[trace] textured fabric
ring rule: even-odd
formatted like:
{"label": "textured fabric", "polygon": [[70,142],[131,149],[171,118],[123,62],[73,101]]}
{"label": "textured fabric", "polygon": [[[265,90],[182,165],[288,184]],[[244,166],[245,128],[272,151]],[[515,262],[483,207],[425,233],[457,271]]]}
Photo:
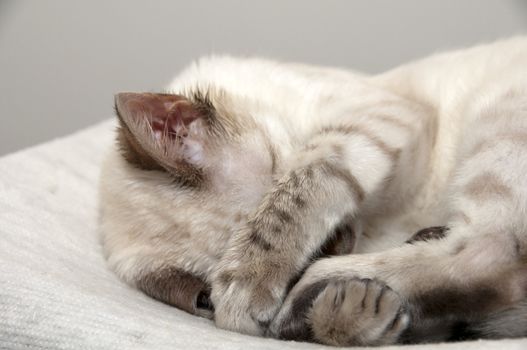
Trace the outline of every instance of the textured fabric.
{"label": "textured fabric", "polygon": [[[0,349],[258,349],[299,349],[332,348],[316,345],[251,337],[216,329],[212,323],[155,301],[121,283],[106,266],[98,240],[97,227],[97,186],[100,164],[105,151],[112,142],[113,122],[106,122],[82,132],[4,157],[0,159]],[[527,338],[522,340],[482,341],[459,344],[445,344],[420,346],[427,349],[527,349]]]}

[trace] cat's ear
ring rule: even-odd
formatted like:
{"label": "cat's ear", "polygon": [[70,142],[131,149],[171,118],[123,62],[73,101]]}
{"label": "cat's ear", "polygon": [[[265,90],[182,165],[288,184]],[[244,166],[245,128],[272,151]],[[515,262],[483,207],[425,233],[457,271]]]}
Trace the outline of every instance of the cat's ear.
{"label": "cat's ear", "polygon": [[202,166],[204,161],[204,145],[207,139],[207,117],[204,111],[183,96],[170,94],[138,93],[120,93],[115,96],[115,108],[120,124],[118,139],[119,146],[123,155],[127,161],[141,168],[149,170],[165,170],[178,176],[185,172],[194,171]]}

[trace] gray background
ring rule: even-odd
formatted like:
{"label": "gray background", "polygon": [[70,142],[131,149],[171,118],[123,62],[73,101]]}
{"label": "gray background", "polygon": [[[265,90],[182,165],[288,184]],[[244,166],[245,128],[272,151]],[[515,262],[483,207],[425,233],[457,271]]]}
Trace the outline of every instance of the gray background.
{"label": "gray background", "polygon": [[262,55],[275,58],[350,67],[370,72],[378,72],[408,60],[437,51],[527,32],[527,1],[517,0],[398,0],[340,1],[336,0],[254,1],[243,0],[203,1],[144,1],[0,0],[0,155],[68,133],[112,116],[112,97],[115,92],[126,90],[156,90],[161,88],[188,62],[200,55],[212,52]]}

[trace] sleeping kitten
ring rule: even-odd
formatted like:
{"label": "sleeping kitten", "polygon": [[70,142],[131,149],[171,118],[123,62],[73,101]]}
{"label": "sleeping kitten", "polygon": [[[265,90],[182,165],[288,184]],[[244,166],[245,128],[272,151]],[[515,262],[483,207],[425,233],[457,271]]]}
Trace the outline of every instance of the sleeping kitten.
{"label": "sleeping kitten", "polygon": [[[433,56],[373,77],[347,71],[249,58],[209,57],[194,63],[171,84],[166,94],[124,93],[116,95],[116,110],[119,120],[116,148],[112,150],[103,168],[101,180],[101,218],[104,250],[110,265],[122,279],[155,298],[192,313],[215,319],[216,326],[249,334],[341,345],[374,345],[481,337],[527,336],[527,68],[527,38],[517,38],[475,48]],[[405,243],[418,229],[433,227],[419,233],[410,243]],[[323,253],[341,255],[314,260]]]}

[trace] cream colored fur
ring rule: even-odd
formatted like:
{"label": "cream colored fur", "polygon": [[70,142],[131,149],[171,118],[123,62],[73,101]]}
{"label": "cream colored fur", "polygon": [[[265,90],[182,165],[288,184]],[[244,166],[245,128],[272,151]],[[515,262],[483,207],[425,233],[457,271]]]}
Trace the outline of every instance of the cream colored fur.
{"label": "cream colored fur", "polygon": [[[512,302],[525,298],[525,272],[518,266],[526,251],[527,159],[524,155],[526,142],[521,135],[527,135],[527,38],[515,38],[469,49],[436,55],[376,76],[367,76],[343,70],[277,62],[263,59],[216,56],[201,59],[180,74],[168,88],[168,92],[181,93],[192,90],[222,91],[211,95],[212,103],[224,113],[235,115],[236,120],[247,120],[238,136],[234,136],[219,149],[193,152],[212,180],[206,191],[199,192],[174,186],[168,174],[154,171],[146,172],[129,165],[114,149],[110,152],[102,174],[101,189],[103,245],[110,265],[130,285],[146,273],[171,265],[202,276],[212,285],[212,299],[216,308],[215,319],[218,326],[246,333],[263,334],[265,325],[272,320],[271,333],[277,337],[295,299],[304,287],[323,278],[375,278],[387,284],[405,299],[451,283],[454,287],[509,276],[503,283],[504,296]],[[246,256],[249,250],[247,222],[265,212],[273,189],[286,183],[291,173],[327,159],[352,174],[365,194],[360,202],[343,181],[328,179],[333,175],[314,174],[325,191],[313,192],[311,211],[318,214],[303,217],[289,232],[299,232],[296,237],[275,239],[288,254],[261,259],[260,266]],[[286,298],[287,283],[308,261],[342,217],[351,213],[354,217],[358,241],[353,255],[325,259],[314,263]],[[402,246],[412,233],[424,227],[446,225],[451,228],[448,237],[433,244],[424,243]],[[488,190],[473,188],[482,174],[490,175],[503,190],[490,200]],[[350,135],[336,130],[319,133],[323,128],[350,126],[354,130]],[[264,266],[266,261],[279,262],[282,257],[284,263],[273,273]],[[269,141],[276,155],[275,166],[269,154]],[[302,248],[295,248],[299,234],[302,238]],[[464,252],[452,255],[462,244]],[[233,279],[220,281],[228,273]],[[495,139],[498,145],[483,143]]]}

